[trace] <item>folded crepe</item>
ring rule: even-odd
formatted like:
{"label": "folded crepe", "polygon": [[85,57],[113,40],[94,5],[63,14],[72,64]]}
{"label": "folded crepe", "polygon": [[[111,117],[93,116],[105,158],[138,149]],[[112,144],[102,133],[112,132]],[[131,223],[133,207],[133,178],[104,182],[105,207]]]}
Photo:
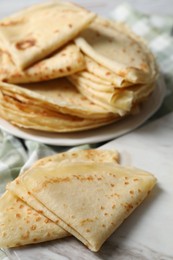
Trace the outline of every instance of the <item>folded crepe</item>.
{"label": "folded crepe", "polygon": [[[71,235],[63,229],[56,223],[57,217],[42,204],[32,196],[23,183],[20,177],[19,177],[14,181],[8,184],[8,191],[1,197],[0,202],[0,247],[14,247],[29,244],[37,243],[51,240],[60,238]],[[67,152],[61,153],[41,159],[34,164],[31,169],[36,168],[40,170],[45,167],[56,167],[60,164],[64,164],[68,162],[74,162],[78,161],[83,162],[109,162],[117,164],[119,160],[119,155],[117,151],[113,150],[91,150],[74,150]],[[24,173],[24,175],[29,174],[30,170]]]}
{"label": "folded crepe", "polygon": [[78,35],[80,31],[84,29],[92,22],[96,15],[88,11],[83,8],[71,3],[55,0],[56,1],[36,5],[4,19],[0,21],[0,40],[1,38],[5,47],[5,51],[12,56],[12,60],[15,62],[16,66],[23,69],[46,57],[64,45]]}
{"label": "folded crepe", "polygon": [[[142,170],[130,167],[123,167],[118,164],[119,157],[117,152],[104,150],[89,150],[79,151],[80,150],[63,153],[44,158],[35,163],[32,167],[7,186],[8,191],[15,195],[27,205],[53,222],[58,226],[67,231],[66,235],[71,234],[84,243],[87,247],[93,251],[98,251],[101,246],[104,242],[143,200],[156,183],[155,177],[151,174]],[[2,218],[0,227],[3,226],[3,230],[8,236],[9,232],[6,220],[17,221],[2,207]],[[3,242],[3,247],[7,247],[15,246],[12,237],[10,242],[7,243]],[[0,201],[0,208],[4,201],[4,196]],[[20,208],[14,206],[17,215]],[[22,245],[23,240],[18,239],[18,243]],[[40,242],[38,233],[37,242]],[[31,223],[33,222],[33,218],[31,214]],[[2,236],[3,232],[0,232],[0,236]],[[33,243],[29,239],[28,243]],[[27,243],[26,237],[25,243]]]}
{"label": "folded crepe", "polygon": [[[87,61],[86,63],[86,68],[85,68],[78,73],[74,73],[74,76],[78,76],[78,75],[82,77],[91,81],[94,89],[98,89],[102,91],[108,92],[112,92],[115,88],[131,86],[134,84],[126,81],[122,78],[117,75],[113,76],[112,75],[112,80],[117,82],[117,84],[115,84],[107,79],[94,74],[93,74],[92,70],[88,70],[88,68]],[[99,72],[99,68],[101,68],[100,72],[102,69],[103,71],[103,66],[102,68],[99,64],[98,66],[100,66],[97,68]],[[94,61],[90,62],[93,63],[93,62]],[[86,61],[86,57],[85,60]]]}
{"label": "folded crepe", "polygon": [[98,16],[97,16],[95,20],[90,24],[88,28],[81,32],[79,36],[74,40],[84,54],[86,66],[84,70],[68,76],[68,80],[77,88],[80,93],[99,106],[111,112],[123,117],[130,113],[133,113],[134,108],[147,99],[154,90],[156,86],[157,68],[154,58],[152,54],[144,42],[124,25],[112,21],[106,20]]}
{"label": "folded crepe", "polygon": [[[102,163],[106,162],[118,164],[120,160],[120,156],[118,151],[114,149],[89,149],[83,150],[76,148],[73,149],[66,152],[60,153],[50,156],[44,158],[37,161],[32,167],[42,167],[46,166],[46,168],[49,164],[52,165],[53,163],[58,164],[74,162],[93,162]],[[27,172],[24,174],[28,174],[28,170]]]}
{"label": "folded crepe", "polygon": [[83,72],[79,72],[68,77],[69,81],[79,90],[79,92],[95,103],[111,112],[120,115],[118,116],[123,116],[130,112],[135,105],[140,103],[148,97],[154,90],[156,86],[156,82],[151,82],[147,84],[138,84],[126,87],[127,88],[117,88],[111,85],[104,84],[104,82],[100,83],[92,81],[89,77],[88,79]]}
{"label": "folded crepe", "polygon": [[53,54],[49,57],[43,59],[27,69],[23,70],[17,67],[12,59],[11,55],[4,49],[4,46],[1,41],[0,46],[0,80],[3,81],[13,83],[23,83],[36,82],[48,80],[65,76],[70,75],[76,72],[80,71],[85,68],[85,61],[83,56],[78,47],[74,43],[70,43],[66,46],[60,49]]}
{"label": "folded crepe", "polygon": [[156,181],[154,177],[150,174],[141,170],[137,169],[119,166],[119,164],[90,162],[72,162],[53,166],[39,168],[35,167],[28,171],[26,175],[21,176],[22,182],[33,197],[58,217],[56,222],[64,229],[82,242],[92,251],[98,251],[104,242],[143,200],[148,194],[153,187]]}
{"label": "folded crepe", "polygon": [[47,218],[37,211],[36,211],[25,203],[10,191],[8,191],[0,198],[0,246],[5,248],[10,247],[15,247],[28,244],[33,244],[50,240],[61,238],[70,235],[58,225],[49,219]]}
{"label": "folded crepe", "polygon": [[98,82],[98,80],[101,80],[103,84],[103,80],[104,80],[104,84],[109,84],[109,86],[118,88],[119,87],[125,87],[133,84],[133,83],[126,80],[121,76],[120,76],[97,62],[93,59],[86,55],[83,56],[85,57],[86,71],[91,75],[88,75],[88,78],[91,78],[92,76],[92,80]]}
{"label": "folded crepe", "polygon": [[[117,83],[121,86],[122,81],[121,78],[128,82],[137,83],[147,83],[153,80],[157,73],[156,65],[153,56],[141,39],[138,37],[124,25],[109,21],[104,19],[98,16],[87,29],[81,32],[79,36],[75,40],[75,42],[85,54],[85,55],[89,57],[104,68],[111,72],[110,74],[114,73],[121,77],[115,80],[115,82],[119,80],[121,81]],[[105,72],[103,68],[103,71],[99,73],[100,75]],[[97,68],[93,74],[98,72]],[[105,75],[103,74],[103,75],[105,79]]]}

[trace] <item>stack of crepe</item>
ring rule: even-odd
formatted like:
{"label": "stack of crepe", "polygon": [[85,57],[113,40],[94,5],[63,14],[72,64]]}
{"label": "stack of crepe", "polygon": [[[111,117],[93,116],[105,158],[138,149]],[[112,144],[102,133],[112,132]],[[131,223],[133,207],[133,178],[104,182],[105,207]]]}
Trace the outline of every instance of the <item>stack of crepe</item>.
{"label": "stack of crepe", "polygon": [[104,242],[146,197],[155,184],[156,180],[154,176],[144,171],[139,169],[120,166],[118,163],[119,156],[116,151],[108,150],[86,150],[84,151],[73,151],[59,154],[39,160],[28,170],[12,182],[8,184],[6,191],[0,200],[0,247],[13,247],[53,240],[72,235],[93,251],[98,251]]}
{"label": "stack of crepe", "polygon": [[18,126],[31,129],[54,132],[70,132],[94,128],[114,122],[133,112],[154,90],[157,71],[153,56],[144,43],[126,27],[99,17],[83,8],[71,3],[56,0],[49,3],[36,5],[0,21],[0,116]]}
{"label": "stack of crepe", "polygon": [[145,43],[128,28],[124,25],[106,20],[100,17],[97,17],[88,28],[81,33],[75,40],[76,45],[81,49],[85,56],[86,68],[81,72],[76,73],[68,77],[78,89],[82,93],[95,103],[114,113],[116,113],[123,116],[130,112],[134,106],[136,106],[147,98],[152,92],[154,88],[157,74],[157,69],[154,58],[147,48]]}

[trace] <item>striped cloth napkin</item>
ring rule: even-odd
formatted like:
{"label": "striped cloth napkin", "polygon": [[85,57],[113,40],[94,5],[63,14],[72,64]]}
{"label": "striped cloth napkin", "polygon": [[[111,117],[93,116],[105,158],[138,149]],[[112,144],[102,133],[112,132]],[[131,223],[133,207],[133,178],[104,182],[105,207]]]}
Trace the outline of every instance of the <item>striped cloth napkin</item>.
{"label": "striped cloth napkin", "polygon": [[[137,34],[141,36],[147,41],[149,45],[156,57],[167,86],[167,94],[164,101],[162,106],[159,110],[154,117],[155,118],[162,116],[172,111],[173,111],[173,36],[171,36],[173,21],[173,17],[164,17],[155,15],[151,16],[137,12],[128,4],[124,4],[117,7],[110,15],[111,18],[119,21],[127,23]],[[1,129],[0,134],[0,194],[4,192],[6,183],[10,181],[15,178],[18,174],[28,168],[32,163],[38,159],[61,151],[64,151],[68,148],[60,147],[53,147],[26,140],[22,142],[16,138],[4,133]],[[2,251],[0,251],[0,260],[3,260],[7,259]],[[87,146],[81,148],[89,148]]]}

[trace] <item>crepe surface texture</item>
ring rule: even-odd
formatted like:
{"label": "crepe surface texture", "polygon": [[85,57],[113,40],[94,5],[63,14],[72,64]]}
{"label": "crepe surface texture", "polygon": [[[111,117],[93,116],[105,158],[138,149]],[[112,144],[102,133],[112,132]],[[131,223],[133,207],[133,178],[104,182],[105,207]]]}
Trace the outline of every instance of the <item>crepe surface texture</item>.
{"label": "crepe surface texture", "polygon": [[121,24],[104,19],[98,16],[87,29],[81,32],[81,34],[75,40],[76,43],[86,55],[107,69],[128,81],[134,83],[144,83],[149,82],[155,77],[156,71],[155,62],[152,54],[147,47],[147,45],[127,27]]}
{"label": "crepe surface texture", "polygon": [[[20,12],[10,17],[6,18],[0,22],[0,36],[6,45],[6,51],[10,52],[17,66],[21,68],[25,68],[31,65],[50,54],[56,50],[64,45],[75,37],[82,30],[88,26],[95,16],[94,14],[80,7],[70,3],[62,1],[54,1],[43,4],[36,5]],[[80,19],[80,23],[78,22]]]}
{"label": "crepe surface texture", "polygon": [[33,244],[50,240],[52,240],[64,237],[68,235],[68,233],[52,221],[44,216],[39,212],[30,207],[11,192],[7,191],[1,199],[0,204],[0,231],[1,229],[0,238],[0,243],[1,247],[15,247],[27,244]]}
{"label": "crepe surface texture", "polygon": [[85,68],[85,61],[83,56],[78,47],[75,44],[71,43],[55,52],[50,56],[43,59],[27,69],[23,70],[17,67],[10,54],[4,49],[4,45],[2,43],[0,49],[0,53],[1,57],[0,62],[0,80],[11,83],[21,83],[38,82],[66,76],[74,73],[80,71]]}
{"label": "crepe surface texture", "polygon": [[[155,184],[156,180],[152,174],[135,168],[124,167],[118,164],[119,158],[118,152],[106,150],[87,150],[83,151],[73,151],[55,155],[44,158],[35,163],[32,167],[7,186],[7,191],[0,201],[1,212],[0,223],[0,227],[3,232],[0,232],[1,242],[0,246],[7,247],[11,247],[16,246],[15,239],[20,245],[33,243],[33,239],[37,239],[37,243],[44,240],[39,240],[42,230],[47,228],[38,225],[37,233],[33,232],[30,226],[34,221],[33,214],[29,215],[30,225],[25,227],[31,229],[31,234],[26,237],[25,242],[19,240],[19,235],[14,234],[9,240],[2,240],[2,233],[8,238],[9,228],[7,221],[12,222],[13,228],[17,220],[13,218],[11,212],[3,207],[7,200],[11,203],[17,198],[21,203],[25,205],[26,211],[19,213],[22,221],[26,219],[27,208],[31,208],[33,211],[42,215],[43,221],[49,218],[51,225],[55,225],[57,231],[59,227],[60,232],[54,233],[55,237],[50,235],[50,240],[55,239],[59,236],[72,235],[78,239],[88,247],[91,251],[98,251],[104,242],[144,199]],[[15,203],[11,211],[17,215],[20,209]],[[23,231],[21,228],[20,236],[22,239]],[[49,234],[51,234],[52,226],[50,226]]]}

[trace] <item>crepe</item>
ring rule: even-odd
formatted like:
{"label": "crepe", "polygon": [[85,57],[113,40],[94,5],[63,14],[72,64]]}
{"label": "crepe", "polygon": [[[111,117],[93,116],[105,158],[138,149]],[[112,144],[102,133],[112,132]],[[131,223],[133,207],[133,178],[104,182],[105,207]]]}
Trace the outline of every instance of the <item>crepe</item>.
{"label": "crepe", "polygon": [[3,45],[4,44],[0,43],[1,47],[0,54],[0,80],[3,81],[13,83],[24,83],[44,81],[69,75],[79,71],[85,68],[85,61],[83,56],[79,49],[75,44],[71,43],[59,50],[49,57],[42,60],[38,62],[29,68],[25,70],[23,70],[17,67],[12,59],[11,55],[5,50]]}
{"label": "crepe", "polygon": [[[86,70],[83,70],[79,72],[71,75],[71,76],[79,79],[83,79],[86,82],[90,82],[90,87],[94,89],[99,91],[110,92],[112,93],[116,87],[116,86],[111,83],[111,82],[101,78],[93,74]],[[70,79],[70,77],[67,78]]]}
{"label": "crepe", "polygon": [[[97,75],[93,74],[93,73],[88,71],[86,67],[86,69],[80,71],[80,72],[72,74],[73,77],[73,75],[78,76],[79,74],[79,76],[89,80],[92,82],[93,88],[100,89],[102,91],[108,92],[112,92],[114,88],[125,87],[134,85],[130,82],[124,81],[123,79],[119,77],[120,79],[116,78],[118,77],[117,75],[111,79],[114,79],[116,81],[117,81],[118,86],[113,83],[113,80],[112,83],[110,78],[110,80],[105,79],[107,78],[102,77],[102,78]],[[100,73],[103,77],[102,70],[101,69]],[[103,67],[102,68],[103,70]]]}
{"label": "crepe", "polygon": [[71,82],[76,86],[80,93],[87,97],[90,100],[102,107],[113,113],[117,114],[121,117],[125,115],[133,109],[134,105],[141,103],[143,101],[152,93],[156,86],[155,82],[151,82],[150,84],[139,84],[131,86],[129,86],[125,88],[118,88],[108,85],[104,84],[100,84],[91,80],[83,75],[85,73],[81,72],[83,73],[77,73],[68,77],[69,81]]}
{"label": "crepe", "polygon": [[43,109],[51,109],[56,112],[62,113],[68,116],[77,116],[82,118],[95,119],[99,119],[103,118],[105,119],[109,119],[115,116],[109,111],[95,104],[89,100],[84,96],[65,78],[60,78],[62,79],[57,79],[49,81],[24,85],[20,86],[0,82],[0,87],[1,93],[12,98],[17,101],[24,105],[27,103],[26,108],[30,110],[31,113],[35,111],[29,108],[33,105],[37,105]]}
{"label": "crepe", "polygon": [[36,167],[31,169],[26,175],[21,176],[22,181],[33,196],[42,204],[57,216],[59,220],[58,224],[67,231],[77,238],[93,251],[98,251],[101,246],[104,242],[142,201],[153,187],[156,181],[154,177],[148,173],[138,169],[119,166],[118,164],[89,162],[69,162],[71,163],[61,164],[56,167],[45,166],[40,169]]}
{"label": "crepe", "polygon": [[110,124],[119,120],[130,114],[151,94],[154,89],[157,72],[157,68],[154,58],[144,42],[125,26],[100,17],[74,4],[56,0],[43,4],[36,5],[0,21],[0,82],[0,102],[0,116],[18,127],[42,131],[63,133],[87,130]]}
{"label": "crepe", "polygon": [[[66,78],[65,78],[57,80],[44,82],[36,84],[28,84],[22,85],[24,91],[25,90],[29,90],[36,94],[42,95],[42,99],[44,97],[48,99],[46,100],[52,104],[54,104],[61,105],[65,109],[59,111],[61,111],[67,112],[71,115],[73,115],[80,116],[86,118],[96,118],[94,119],[103,118],[108,118],[114,115],[111,112],[104,109],[93,102],[79,92],[76,87],[69,82]],[[55,109],[55,105],[54,106]]]}
{"label": "crepe", "polygon": [[32,114],[28,114],[25,110],[25,112],[20,108],[15,107],[15,111],[14,109],[9,107],[9,105],[3,104],[0,101],[0,116],[14,125],[25,129],[30,129],[49,132],[56,133],[70,133],[85,130],[97,128],[97,127],[107,125],[112,123],[115,122],[121,118],[117,117],[110,119],[101,119],[96,121],[96,120],[81,118],[78,117],[65,115],[60,113],[54,112],[53,113],[48,110],[42,110],[44,111],[40,113],[38,112],[32,112]]}
{"label": "crepe", "polygon": [[[106,125],[120,119],[118,115],[109,115],[109,112],[103,113],[101,111],[100,118],[95,116],[99,115],[99,111],[92,111],[96,113],[94,118],[91,108],[98,107],[97,105],[89,106],[90,102],[86,101],[82,99],[78,104],[76,101],[76,105],[73,99],[73,92],[69,93],[70,97],[69,101],[65,102],[65,101],[68,96],[68,91],[66,88],[66,92],[63,90],[62,94],[65,95],[64,101],[62,100],[62,96],[55,91],[51,91],[42,89],[45,95],[41,95],[36,92],[28,90],[15,86],[10,85],[9,89],[9,84],[3,83],[0,86],[1,91],[0,94],[0,116],[5,119],[11,122],[11,123],[20,127],[44,131],[57,132],[70,132],[95,128],[102,125]],[[49,98],[49,91],[52,96],[54,98]],[[83,106],[79,106],[80,102],[83,104]],[[77,97],[74,95],[74,99]],[[80,116],[72,115],[76,114]]]}
{"label": "crepe", "polygon": [[[124,87],[134,84],[131,82],[126,81],[123,77],[122,77],[118,75],[102,65],[98,63],[93,59],[86,55],[84,55],[85,59],[86,67],[87,72],[90,73],[90,77],[87,78],[91,78],[91,74],[93,80],[93,76],[95,76],[95,80],[92,81],[98,82],[98,80],[102,80],[102,84],[104,79],[104,82],[108,82],[105,84],[108,84],[112,86],[112,87],[116,87],[116,88],[120,87]],[[97,79],[97,81],[96,81],[96,77]]]}
{"label": "crepe", "polygon": [[[70,235],[69,233],[64,231],[57,223],[56,225],[57,217],[42,204],[32,196],[25,186],[22,181],[20,176],[12,182],[8,184],[7,188],[8,190],[3,196],[0,200],[0,247],[11,247],[23,245],[28,244],[37,243]],[[65,164],[68,162],[90,162],[109,162],[117,164],[119,160],[119,153],[115,150],[94,150],[90,149],[88,150],[74,150],[62,153],[61,153],[38,160],[32,167],[31,170],[36,168],[40,170],[45,167],[53,167],[60,164]],[[23,174],[26,175],[30,173],[30,169]],[[10,223],[10,225],[6,223]]]}
{"label": "crepe", "polygon": [[75,40],[75,42],[85,54],[98,63],[102,66],[121,77],[126,81],[134,83],[146,83],[152,81],[156,74],[156,68],[154,59],[151,53],[143,42],[142,40],[124,26],[104,19],[98,16],[87,29],[81,32],[79,36]]}
{"label": "crepe", "polygon": [[36,5],[4,19],[0,21],[0,39],[2,39],[5,45],[5,49],[8,54],[12,56],[12,60],[15,62],[16,66],[23,69],[46,57],[64,45],[78,35],[79,32],[84,29],[92,22],[96,15],[74,4],[55,0],[56,1]]}
{"label": "crepe", "polygon": [[[5,240],[0,240],[0,247],[10,247],[44,241],[53,239],[52,232],[53,227],[55,240],[60,234],[67,235],[72,234],[93,251],[98,251],[102,244],[143,200],[148,194],[155,184],[156,180],[152,174],[135,168],[123,167],[118,164],[119,158],[118,152],[111,150],[73,150],[68,152],[58,154],[44,158],[38,161],[28,170],[7,186],[8,191],[0,198],[0,230],[1,228],[0,236],[5,237]],[[17,226],[17,232],[11,232],[16,224]],[[46,225],[41,222],[42,220],[50,225]],[[39,236],[44,232],[43,238]],[[40,222],[36,223],[39,217]],[[7,222],[10,223],[10,230]],[[67,233],[63,233],[65,229]]]}
{"label": "crepe", "polygon": [[85,57],[86,67],[83,71],[78,72],[68,76],[68,79],[78,90],[82,94],[88,99],[96,104],[112,113],[117,114],[122,118],[128,114],[133,112],[134,108],[147,99],[154,90],[156,86],[156,80],[158,71],[154,57],[144,42],[124,25],[108,20],[102,18],[98,16],[87,29],[81,32],[79,36],[75,39],[75,43],[79,46]]}
{"label": "crepe", "polygon": [[[45,167],[51,167],[49,168],[57,167],[60,165],[73,162],[95,162],[100,163],[109,162],[115,164],[119,163],[119,153],[115,150],[100,150],[91,149],[87,150],[74,150],[56,154],[51,156],[49,156],[39,160],[35,163],[34,163],[32,167],[25,172],[22,176],[29,174],[32,170],[36,168],[36,169],[41,171]],[[13,181],[7,185],[7,190],[14,193],[17,197],[24,201],[27,205],[31,206],[34,209],[39,212],[42,212],[43,215],[55,222],[57,221],[57,217],[42,204],[32,196],[32,195],[22,181],[21,175]]]}
{"label": "crepe", "polygon": [[112,91],[105,91],[103,90],[107,88],[107,85],[106,85],[95,83],[90,80],[86,78],[85,78],[79,74],[71,75],[71,76],[67,78],[75,85],[81,94],[82,94],[90,100],[95,103],[102,107],[110,112],[123,116],[132,108],[133,100],[133,92],[128,90],[119,91],[118,89],[113,89],[112,87]]}
{"label": "crepe", "polygon": [[15,195],[8,190],[0,199],[0,247],[6,248],[9,247],[14,247],[23,245],[28,244],[33,244],[41,242],[48,241],[56,239],[61,238],[68,235],[68,233],[55,223],[30,207]]}
{"label": "crepe", "polygon": [[[59,163],[63,164],[69,162],[93,162],[102,163],[106,162],[115,163],[115,164],[119,163],[120,157],[119,153],[117,150],[113,149],[89,149],[83,150],[76,148],[73,149],[66,152],[60,153],[50,156],[44,158],[37,161],[32,167],[42,167],[50,165],[54,163]],[[24,173],[27,174],[28,174],[28,172]]]}

